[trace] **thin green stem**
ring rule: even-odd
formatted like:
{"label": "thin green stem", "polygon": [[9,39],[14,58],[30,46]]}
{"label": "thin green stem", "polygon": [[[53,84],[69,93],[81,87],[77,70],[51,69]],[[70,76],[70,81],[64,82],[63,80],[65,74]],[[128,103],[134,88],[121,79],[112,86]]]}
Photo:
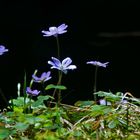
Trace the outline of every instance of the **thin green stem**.
{"label": "thin green stem", "polygon": [[42,92],[44,96],[46,94],[44,82],[40,83],[42,84]]}
{"label": "thin green stem", "polygon": [[128,137],[128,133],[129,121],[129,108],[127,104],[127,111],[126,115],[127,123],[127,135]]}
{"label": "thin green stem", "polygon": [[[29,87],[31,88],[34,81],[33,78],[32,78],[30,82]],[[36,69],[33,74],[34,75],[36,75],[38,71],[37,69]]]}
{"label": "thin green stem", "polygon": [[29,104],[28,113],[31,113],[31,108],[32,100],[32,96],[29,96]]}
{"label": "thin green stem", "polygon": [[94,94],[94,100],[95,102],[97,101],[97,97],[96,97],[96,94],[94,94],[96,92],[96,88],[97,88],[97,70],[98,70],[98,66],[96,66],[96,68],[95,68],[95,74],[94,74],[94,86],[93,86],[93,92],[94,92],[93,94]]}
{"label": "thin green stem", "polygon": [[24,79],[23,91],[24,99],[24,109],[26,105],[26,96],[27,98],[26,89],[26,72],[25,70]]}
{"label": "thin green stem", "polygon": [[[12,111],[12,103],[11,104],[10,106],[9,105],[9,103],[1,89],[0,87],[0,94],[2,98],[8,107],[9,106],[10,107]],[[13,101],[12,100],[11,98],[11,102]]]}
{"label": "thin green stem", "polygon": [[[95,93],[97,89],[96,90],[97,86],[97,74],[98,66],[95,67],[94,80],[93,93],[94,91],[93,95],[94,93],[94,98],[95,104],[97,102],[97,98]],[[96,140],[100,140],[99,133],[99,129],[97,127],[96,132]],[[98,118],[98,117],[97,116],[97,118]]]}
{"label": "thin green stem", "polygon": [[[60,105],[61,99],[61,89],[59,89],[58,94],[58,107]],[[62,72],[61,70],[59,78],[59,82],[58,85],[61,85],[62,77]]]}
{"label": "thin green stem", "polygon": [[57,49],[57,56],[59,60],[60,58],[60,46],[58,36],[56,36]]}
{"label": "thin green stem", "polygon": [[[58,36],[56,36],[56,41],[57,45],[56,43],[57,47],[57,56],[59,60],[60,58],[60,45]],[[60,76],[60,71],[58,71],[58,79]]]}
{"label": "thin green stem", "polygon": [[[59,75],[60,73],[59,78],[57,84],[57,85],[61,85],[62,77],[62,71],[60,71]],[[58,104],[60,104],[61,98],[61,90],[59,88],[58,93]],[[57,90],[56,87],[53,93],[53,98],[55,95]]]}
{"label": "thin green stem", "polygon": [[[59,60],[60,58],[60,45],[58,36],[56,36],[57,48],[57,54]],[[57,85],[61,85],[62,75],[62,71],[58,71],[58,79],[59,77]],[[59,88],[58,93],[58,106],[60,104],[61,98],[61,90]],[[56,88],[54,93],[55,95],[56,90]],[[53,97],[54,97],[54,96],[53,95]]]}
{"label": "thin green stem", "polygon": [[[52,96],[54,99],[55,97],[56,92],[58,96],[56,97],[58,97],[57,100],[57,105],[60,106],[62,98],[61,97],[61,89],[59,89],[55,88]],[[61,85],[62,77],[63,72],[61,71],[60,70],[60,75],[58,81],[56,85],[58,86]],[[53,99],[51,99],[49,106],[49,108],[51,104]]]}

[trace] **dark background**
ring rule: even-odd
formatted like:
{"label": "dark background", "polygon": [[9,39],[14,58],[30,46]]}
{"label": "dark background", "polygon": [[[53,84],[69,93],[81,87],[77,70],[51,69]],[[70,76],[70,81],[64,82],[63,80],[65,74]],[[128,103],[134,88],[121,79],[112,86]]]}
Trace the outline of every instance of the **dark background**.
{"label": "dark background", "polygon": [[[124,93],[129,92],[138,98],[140,93],[139,84],[139,57],[140,35],[139,31],[140,25],[139,18],[140,10],[138,1],[107,1],[103,0],[87,1],[78,1],[74,0],[68,1],[63,0],[37,1],[26,1],[11,2],[5,1],[0,3],[0,43],[6,46],[10,51],[1,56],[0,57],[0,87],[1,91],[5,96],[7,100],[18,95],[16,87],[18,82],[23,83],[24,71],[27,71],[27,83],[29,82],[35,69],[37,69],[41,72],[49,70],[50,66],[47,65],[47,61],[50,60],[51,56],[56,56],[56,44],[54,36],[47,38],[43,37],[41,31],[46,30],[51,26],[58,26],[63,23],[68,24],[68,32],[59,36],[61,51],[61,55],[62,59],[68,56],[72,58],[73,64],[77,65],[77,70],[71,71],[63,77],[63,83],[67,86],[68,90],[64,94],[68,95],[63,99],[63,102],[71,104],[78,100],[85,100],[92,99],[92,94],[94,74],[94,66],[88,65],[85,62],[92,60],[97,60],[103,62],[110,62],[106,69],[100,68],[98,72],[97,90],[111,91],[114,93],[120,91]],[[1,106],[6,105],[1,96],[0,101]],[[55,76],[51,79],[50,83],[55,82],[56,80]],[[56,74],[54,69],[52,72],[52,76]]]}

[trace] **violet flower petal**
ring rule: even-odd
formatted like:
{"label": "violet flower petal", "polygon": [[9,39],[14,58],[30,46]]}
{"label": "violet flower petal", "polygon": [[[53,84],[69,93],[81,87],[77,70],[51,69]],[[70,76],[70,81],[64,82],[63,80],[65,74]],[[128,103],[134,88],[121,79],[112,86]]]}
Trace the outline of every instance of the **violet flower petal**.
{"label": "violet flower petal", "polygon": [[61,66],[61,63],[57,58],[53,57],[52,58],[54,65],[54,66],[59,67]]}
{"label": "violet flower petal", "polygon": [[48,64],[52,65],[51,69],[54,69],[52,68],[60,70],[66,74],[68,69],[69,71],[71,69],[72,70],[78,68],[74,65],[70,65],[72,62],[71,58],[68,57],[63,60],[62,63],[57,59],[57,58],[53,57],[52,56],[53,62],[52,61],[48,61]]}
{"label": "violet flower petal", "polygon": [[106,67],[109,62],[103,63],[102,63],[98,61],[90,61],[86,63],[89,64],[90,64],[101,67],[105,67],[106,69]]}
{"label": "violet flower petal", "polygon": [[31,88],[29,87],[26,88],[26,93],[32,96],[37,96],[40,92],[41,91],[35,90],[31,90]]}
{"label": "violet flower petal", "polygon": [[49,31],[45,31],[44,29],[43,32],[42,30],[43,36],[50,37],[48,36],[53,36],[57,37],[58,34],[62,34],[67,32],[67,30],[65,30],[68,26],[69,25],[61,24],[60,26],[56,27],[55,26],[49,27]]}
{"label": "violet flower petal", "polygon": [[65,67],[66,67],[72,63],[72,60],[68,57],[66,58],[62,61],[62,65]]}
{"label": "violet flower petal", "polygon": [[8,52],[8,49],[4,48],[6,47],[2,45],[0,45],[0,55],[5,54],[3,53]]}

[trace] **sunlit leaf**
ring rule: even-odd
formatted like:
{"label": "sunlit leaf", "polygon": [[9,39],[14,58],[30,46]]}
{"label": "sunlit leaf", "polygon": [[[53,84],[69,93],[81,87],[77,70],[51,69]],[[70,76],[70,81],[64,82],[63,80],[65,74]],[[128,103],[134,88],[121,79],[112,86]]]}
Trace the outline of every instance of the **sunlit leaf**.
{"label": "sunlit leaf", "polygon": [[21,107],[14,106],[13,110],[14,108],[14,112],[18,113],[22,113],[23,112],[23,108]]}

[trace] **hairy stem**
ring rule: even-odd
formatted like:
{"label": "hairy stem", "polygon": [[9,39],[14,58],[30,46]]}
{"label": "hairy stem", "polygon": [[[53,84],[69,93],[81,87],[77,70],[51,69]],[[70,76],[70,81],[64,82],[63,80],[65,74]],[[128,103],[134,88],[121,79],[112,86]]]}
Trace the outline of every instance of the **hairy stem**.
{"label": "hairy stem", "polygon": [[60,58],[60,46],[58,36],[56,36],[57,49],[57,56],[59,60]]}
{"label": "hairy stem", "polygon": [[93,93],[94,91],[93,95],[94,93],[94,100],[96,103],[97,99],[96,94],[95,94],[97,86],[97,72],[98,66],[97,65],[95,69],[94,80]]}

